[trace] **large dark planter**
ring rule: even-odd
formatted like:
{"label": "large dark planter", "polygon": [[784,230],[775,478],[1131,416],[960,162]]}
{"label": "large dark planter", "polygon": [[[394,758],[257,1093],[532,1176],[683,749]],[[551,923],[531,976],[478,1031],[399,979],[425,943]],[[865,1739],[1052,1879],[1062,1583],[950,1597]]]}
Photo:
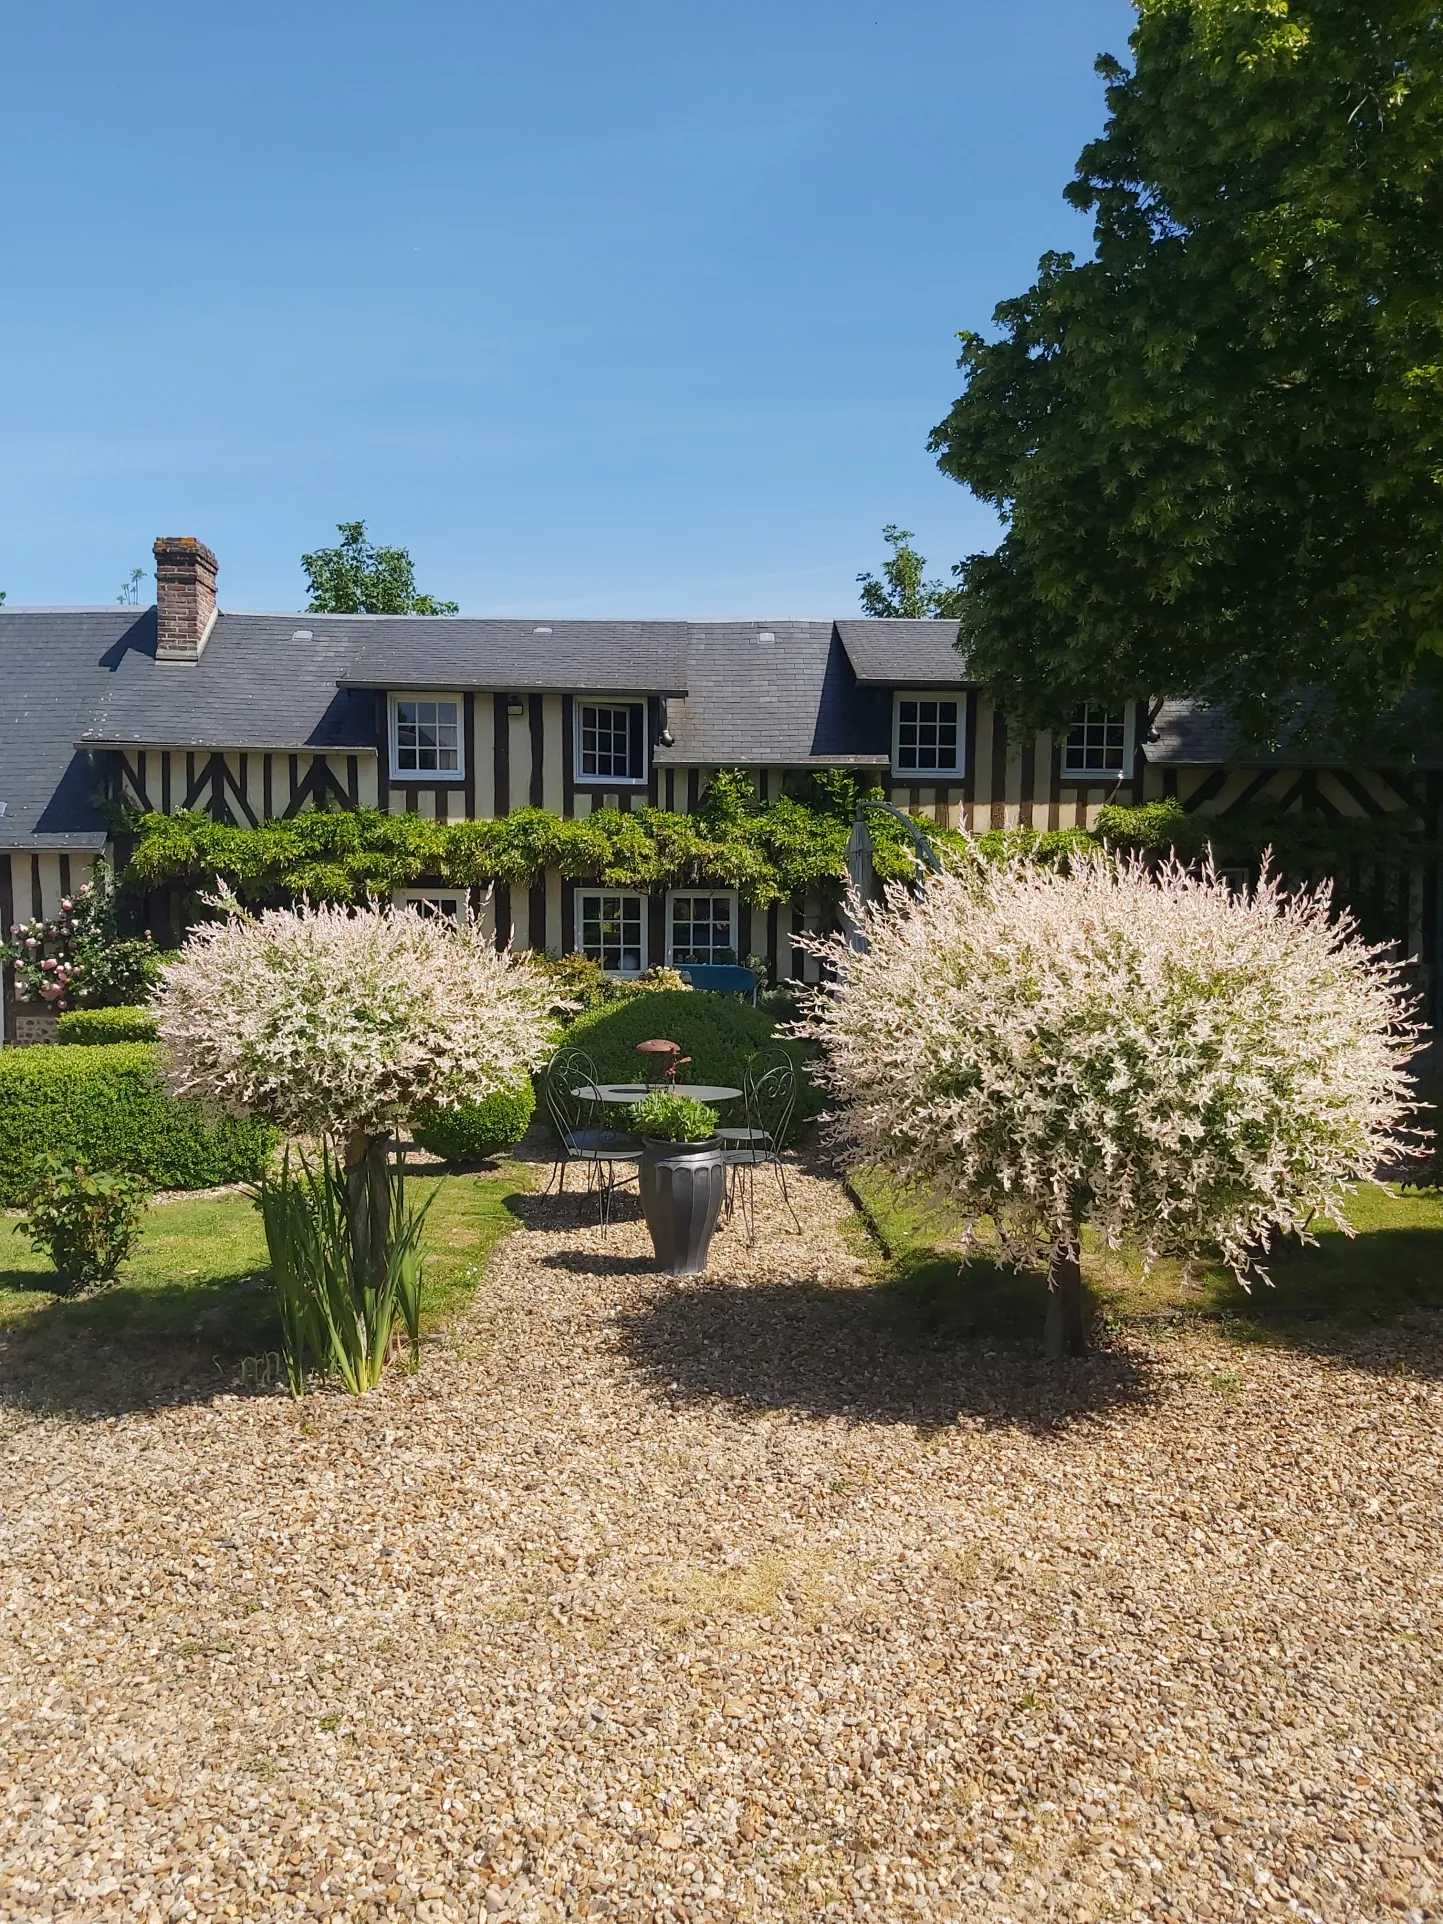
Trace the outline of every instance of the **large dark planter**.
{"label": "large dark planter", "polygon": [[722,1145],[716,1137],[700,1143],[678,1143],[646,1138],[638,1169],[642,1205],[660,1267],[672,1275],[700,1274],[706,1270],[709,1245],[725,1197],[726,1173]]}

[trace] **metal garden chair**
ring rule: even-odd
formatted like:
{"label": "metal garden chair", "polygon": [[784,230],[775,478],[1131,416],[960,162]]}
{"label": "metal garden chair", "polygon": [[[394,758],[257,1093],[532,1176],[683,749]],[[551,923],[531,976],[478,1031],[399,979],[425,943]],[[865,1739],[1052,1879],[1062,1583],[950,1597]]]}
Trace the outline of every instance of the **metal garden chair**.
{"label": "metal garden chair", "polygon": [[[553,1172],[559,1194],[565,1190],[567,1168],[574,1163],[586,1169],[587,1193],[597,1192],[600,1224],[604,1232],[609,1224],[618,1168],[635,1170],[643,1148],[639,1138],[608,1125],[602,1103],[594,1093],[599,1082],[594,1060],[580,1048],[564,1048],[558,1051],[545,1070],[544,1088],[547,1111],[559,1149]],[[545,1193],[550,1191],[552,1178],[548,1178]]]}
{"label": "metal garden chair", "polygon": [[755,1246],[755,1180],[758,1167],[771,1167],[798,1234],[802,1228],[790,1198],[782,1156],[797,1101],[797,1071],[791,1055],[780,1049],[761,1052],[748,1061],[743,1080],[744,1126],[719,1128],[728,1172],[728,1209],[733,1211],[740,1196],[749,1245]]}

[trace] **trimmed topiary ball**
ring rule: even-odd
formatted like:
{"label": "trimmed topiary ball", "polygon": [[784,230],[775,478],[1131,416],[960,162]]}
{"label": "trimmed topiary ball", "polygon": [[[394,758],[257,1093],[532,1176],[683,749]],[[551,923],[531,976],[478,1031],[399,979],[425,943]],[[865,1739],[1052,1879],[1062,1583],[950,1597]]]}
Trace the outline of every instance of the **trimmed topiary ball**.
{"label": "trimmed topiary ball", "polygon": [[536,1094],[529,1079],[512,1089],[500,1091],[480,1102],[464,1103],[450,1109],[427,1107],[416,1111],[411,1124],[413,1137],[424,1149],[450,1163],[467,1163],[482,1160],[516,1144],[525,1133],[534,1110]]}

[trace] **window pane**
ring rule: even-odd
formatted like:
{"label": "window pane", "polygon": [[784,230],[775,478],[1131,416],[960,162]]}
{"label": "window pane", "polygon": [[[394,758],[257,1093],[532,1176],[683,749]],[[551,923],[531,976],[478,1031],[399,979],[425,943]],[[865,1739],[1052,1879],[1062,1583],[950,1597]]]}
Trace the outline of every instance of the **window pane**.
{"label": "window pane", "polygon": [[1124,763],[1125,739],[1125,716],[1122,711],[1110,711],[1096,705],[1084,704],[1077,710],[1067,738],[1064,766],[1069,772],[1101,774],[1120,771]]}
{"label": "window pane", "polygon": [[730,895],[679,895],[671,897],[671,950],[673,963],[678,966],[732,963],[736,958],[736,940],[734,930],[734,904]]}
{"label": "window pane", "polygon": [[895,766],[901,769],[946,771],[958,769],[958,702],[933,700],[899,701]]}
{"label": "window pane", "polygon": [[641,704],[615,705],[580,704],[580,771],[583,776],[621,780],[639,779],[642,771],[633,752],[633,735],[638,745],[641,741]]}
{"label": "window pane", "polygon": [[457,772],[460,766],[459,703],[444,701],[398,700],[395,704],[395,765],[402,770],[419,772]]}
{"label": "window pane", "polygon": [[643,902],[639,897],[587,892],[580,899],[580,946],[583,952],[609,971],[639,972],[641,968]]}

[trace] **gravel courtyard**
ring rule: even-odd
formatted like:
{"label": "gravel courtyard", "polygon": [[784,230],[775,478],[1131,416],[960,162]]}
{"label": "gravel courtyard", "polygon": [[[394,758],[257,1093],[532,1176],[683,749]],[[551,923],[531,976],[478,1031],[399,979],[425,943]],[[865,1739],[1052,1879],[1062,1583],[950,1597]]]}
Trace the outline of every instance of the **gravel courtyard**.
{"label": "gravel courtyard", "polygon": [[1036,1919],[1428,1918],[1443,1915],[1439,1640],[1440,1352],[1436,1328],[1388,1333],[1344,1356],[1173,1337],[1053,1370],[1027,1350],[910,1346],[890,1329],[837,1187],[798,1177],[805,1238],[773,1210],[754,1254],[728,1230],[707,1280],[676,1286],[653,1275],[642,1225],[624,1220],[603,1244],[574,1199],[525,1199],[526,1227],[501,1247],[472,1314],[423,1364],[364,1400],[216,1392],[218,1382],[113,1374],[81,1409],[42,1383],[0,1405],[0,1917],[22,1919],[618,1917]]}

